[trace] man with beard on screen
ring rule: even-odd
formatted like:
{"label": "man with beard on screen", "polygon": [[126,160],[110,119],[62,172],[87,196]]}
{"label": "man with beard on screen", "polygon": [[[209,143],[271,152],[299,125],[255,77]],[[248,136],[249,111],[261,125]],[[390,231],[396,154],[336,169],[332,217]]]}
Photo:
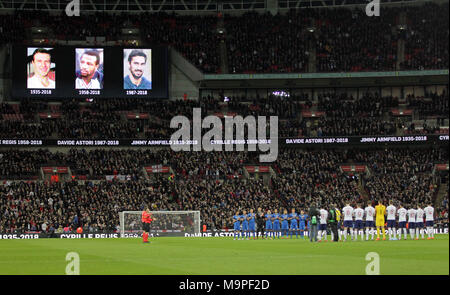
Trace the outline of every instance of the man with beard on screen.
{"label": "man with beard on screen", "polygon": [[141,50],[132,50],[128,57],[129,67],[129,71],[131,75],[127,75],[124,79],[124,89],[152,89],[152,82],[147,79],[143,76],[147,61],[147,55]]}

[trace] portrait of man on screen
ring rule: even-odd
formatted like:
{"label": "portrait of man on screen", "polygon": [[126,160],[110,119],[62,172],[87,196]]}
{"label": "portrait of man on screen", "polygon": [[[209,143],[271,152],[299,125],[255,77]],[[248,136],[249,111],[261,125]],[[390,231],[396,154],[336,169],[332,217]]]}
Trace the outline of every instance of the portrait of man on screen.
{"label": "portrait of man on screen", "polygon": [[103,89],[103,65],[101,61],[102,59],[103,49],[77,49],[77,64],[75,86],[76,89]]}
{"label": "portrait of man on screen", "polygon": [[28,68],[27,89],[55,89],[56,85],[55,78],[54,64],[52,64],[51,55],[51,48],[46,49],[44,48],[28,48],[28,52],[32,51],[31,59],[31,63],[28,64]]}
{"label": "portrait of man on screen", "polygon": [[136,49],[131,50],[129,49],[124,49],[124,89],[152,89],[151,74],[151,50],[147,49],[146,50]]}

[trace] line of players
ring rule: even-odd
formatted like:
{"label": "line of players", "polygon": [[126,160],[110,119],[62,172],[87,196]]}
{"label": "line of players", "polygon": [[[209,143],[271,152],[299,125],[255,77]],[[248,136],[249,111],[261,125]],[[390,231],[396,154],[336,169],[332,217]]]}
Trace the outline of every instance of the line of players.
{"label": "line of players", "polygon": [[[397,240],[397,233],[396,229],[400,229],[399,238],[403,230],[405,241],[407,238],[407,229],[409,229],[411,239],[419,240],[419,234],[424,240],[426,232],[429,239],[434,239],[433,220],[434,222],[434,209],[430,203],[425,209],[422,209],[420,204],[415,208],[406,209],[400,204],[398,210],[393,204],[391,200],[387,209],[380,201],[375,208],[371,206],[371,203],[363,210],[359,204],[355,209],[348,204],[343,208],[344,230],[344,242],[347,238],[347,230],[349,230],[351,235],[352,240],[357,240],[359,234],[364,241],[364,228],[367,241],[370,234],[373,241],[375,232],[374,228],[376,227],[377,236],[376,240],[380,240],[380,228],[384,240],[386,239],[385,234],[385,226],[388,230],[389,240]],[[386,222],[385,222],[385,215],[387,215]],[[424,216],[426,221],[424,224]],[[398,218],[398,226],[396,227]],[[374,225],[374,218],[376,222]]]}
{"label": "line of players", "polygon": [[[394,206],[391,200],[387,209],[380,203],[374,208],[370,202],[363,210],[358,203],[355,209],[348,204],[342,209],[343,221],[343,231],[341,231],[340,212],[337,208],[334,208],[338,214],[336,219],[337,223],[339,241],[346,241],[349,231],[352,240],[357,240],[359,235],[363,241],[365,232],[365,241],[369,240],[369,234],[374,241],[375,232],[377,232],[377,240],[380,240],[380,228],[385,241],[385,225],[387,225],[389,240],[397,240],[397,228],[399,232],[400,239],[403,231],[404,239],[407,240],[407,229],[409,229],[411,239],[419,240],[419,234],[423,240],[426,232],[428,239],[434,239],[434,232],[433,228],[434,216],[434,209],[430,203],[426,208],[422,209],[420,204],[415,208],[406,209],[400,204],[398,209]],[[269,209],[266,214],[258,207],[258,214],[253,213],[253,209],[247,214],[245,210],[240,214],[239,210],[233,217],[234,227],[234,239],[247,238],[257,239],[258,235],[264,238],[279,238],[283,236],[288,237],[288,232],[290,237],[295,233],[297,238],[299,233],[303,239],[305,231],[310,228],[310,217],[302,211],[298,215],[293,208],[290,213],[286,210],[281,214],[275,209],[273,215]],[[327,241],[327,228],[329,212],[322,206],[319,211],[319,225],[317,235],[319,243],[321,240]],[[375,230],[375,219],[377,220],[376,231]],[[331,240],[335,239],[332,231],[332,235]],[[385,215],[387,216],[385,223]],[[396,228],[398,218],[398,225]]]}
{"label": "line of players", "polygon": [[[400,204],[398,210],[392,201],[390,201],[386,211],[387,218],[386,218],[389,237],[389,240],[397,240],[396,217],[398,216],[399,239],[401,239],[402,234],[402,230],[406,241],[407,237],[407,227],[409,230],[411,239],[419,240],[419,233],[424,240],[425,231],[428,235],[427,239],[434,239],[434,232],[433,228],[434,216],[434,209],[431,203],[423,209],[418,204],[417,209],[413,208],[408,209],[404,208],[402,204]],[[425,224],[424,221],[424,215],[425,217]]]}
{"label": "line of players", "polygon": [[260,207],[256,215],[251,208],[248,214],[244,209],[241,215],[238,210],[232,219],[234,224],[234,239],[249,239],[251,238],[256,239],[259,237],[272,239],[276,238],[280,239],[283,236],[287,238],[289,233],[291,239],[295,233],[297,240],[299,237],[299,233],[301,238],[305,238],[305,232],[308,219],[308,216],[302,209],[300,214],[296,213],[294,207],[289,214],[285,208],[283,214],[279,214],[276,208],[272,214],[270,209],[265,214]]}

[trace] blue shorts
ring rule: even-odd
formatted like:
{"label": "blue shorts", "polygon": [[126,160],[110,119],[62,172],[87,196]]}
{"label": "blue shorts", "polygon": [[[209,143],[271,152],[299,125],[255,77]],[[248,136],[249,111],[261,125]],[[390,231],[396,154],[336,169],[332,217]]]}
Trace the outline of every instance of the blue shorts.
{"label": "blue shorts", "polygon": [[374,221],[366,221],[365,224],[366,229],[367,227],[372,228],[376,227],[375,226]]}
{"label": "blue shorts", "polygon": [[249,223],[249,230],[251,231],[255,231],[256,229],[255,223],[253,222],[254,223]]}
{"label": "blue shorts", "polygon": [[247,229],[248,231],[249,226],[248,222],[243,222],[242,225],[242,230],[246,231]]}
{"label": "blue shorts", "polygon": [[429,227],[433,227],[433,221],[426,221],[426,226]]}
{"label": "blue shorts", "polygon": [[293,229],[298,230],[298,224],[296,223],[291,223],[290,228],[291,230],[295,230]]}
{"label": "blue shorts", "polygon": [[399,222],[399,223],[398,227],[401,228],[406,228],[406,222],[405,221],[403,222]]}
{"label": "blue shorts", "polygon": [[327,229],[327,224],[319,224],[319,229],[317,230],[326,231]]}
{"label": "blue shorts", "polygon": [[304,223],[300,223],[299,228],[301,230],[305,230],[306,226],[306,224]]}
{"label": "blue shorts", "polygon": [[273,228],[273,224],[270,222],[266,222],[266,224],[265,229],[268,230],[272,230]]}
{"label": "blue shorts", "polygon": [[408,224],[408,228],[411,229],[415,229],[416,225],[416,223],[414,222],[409,222]]}
{"label": "blue shorts", "polygon": [[273,230],[280,230],[280,223],[278,222],[276,223],[274,223],[273,226]]}
{"label": "blue shorts", "polygon": [[285,230],[289,229],[289,224],[287,222],[283,222],[281,226],[282,229]]}
{"label": "blue shorts", "polygon": [[235,223],[234,226],[234,230],[240,230],[240,223]]}
{"label": "blue shorts", "polygon": [[356,220],[355,223],[355,228],[358,229],[363,229],[363,221],[361,220]]}
{"label": "blue shorts", "polygon": [[387,220],[387,227],[390,228],[394,228],[395,226],[395,220]]}
{"label": "blue shorts", "polygon": [[353,222],[349,220],[345,221],[344,222],[344,227],[347,228],[351,228],[353,226]]}
{"label": "blue shorts", "polygon": [[424,223],[422,222],[416,222],[416,228],[423,228],[424,227]]}

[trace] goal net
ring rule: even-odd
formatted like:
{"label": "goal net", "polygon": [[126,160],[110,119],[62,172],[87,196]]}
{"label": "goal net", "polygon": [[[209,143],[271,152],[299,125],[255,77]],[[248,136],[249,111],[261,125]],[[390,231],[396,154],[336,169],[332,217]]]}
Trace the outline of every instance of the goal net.
{"label": "goal net", "polygon": [[[150,225],[150,235],[157,236],[184,236],[186,233],[191,234],[200,234],[200,211],[151,211],[153,220]],[[143,230],[142,220],[141,222],[142,211],[124,211],[119,213],[120,223],[120,237],[139,236],[142,234]]]}

